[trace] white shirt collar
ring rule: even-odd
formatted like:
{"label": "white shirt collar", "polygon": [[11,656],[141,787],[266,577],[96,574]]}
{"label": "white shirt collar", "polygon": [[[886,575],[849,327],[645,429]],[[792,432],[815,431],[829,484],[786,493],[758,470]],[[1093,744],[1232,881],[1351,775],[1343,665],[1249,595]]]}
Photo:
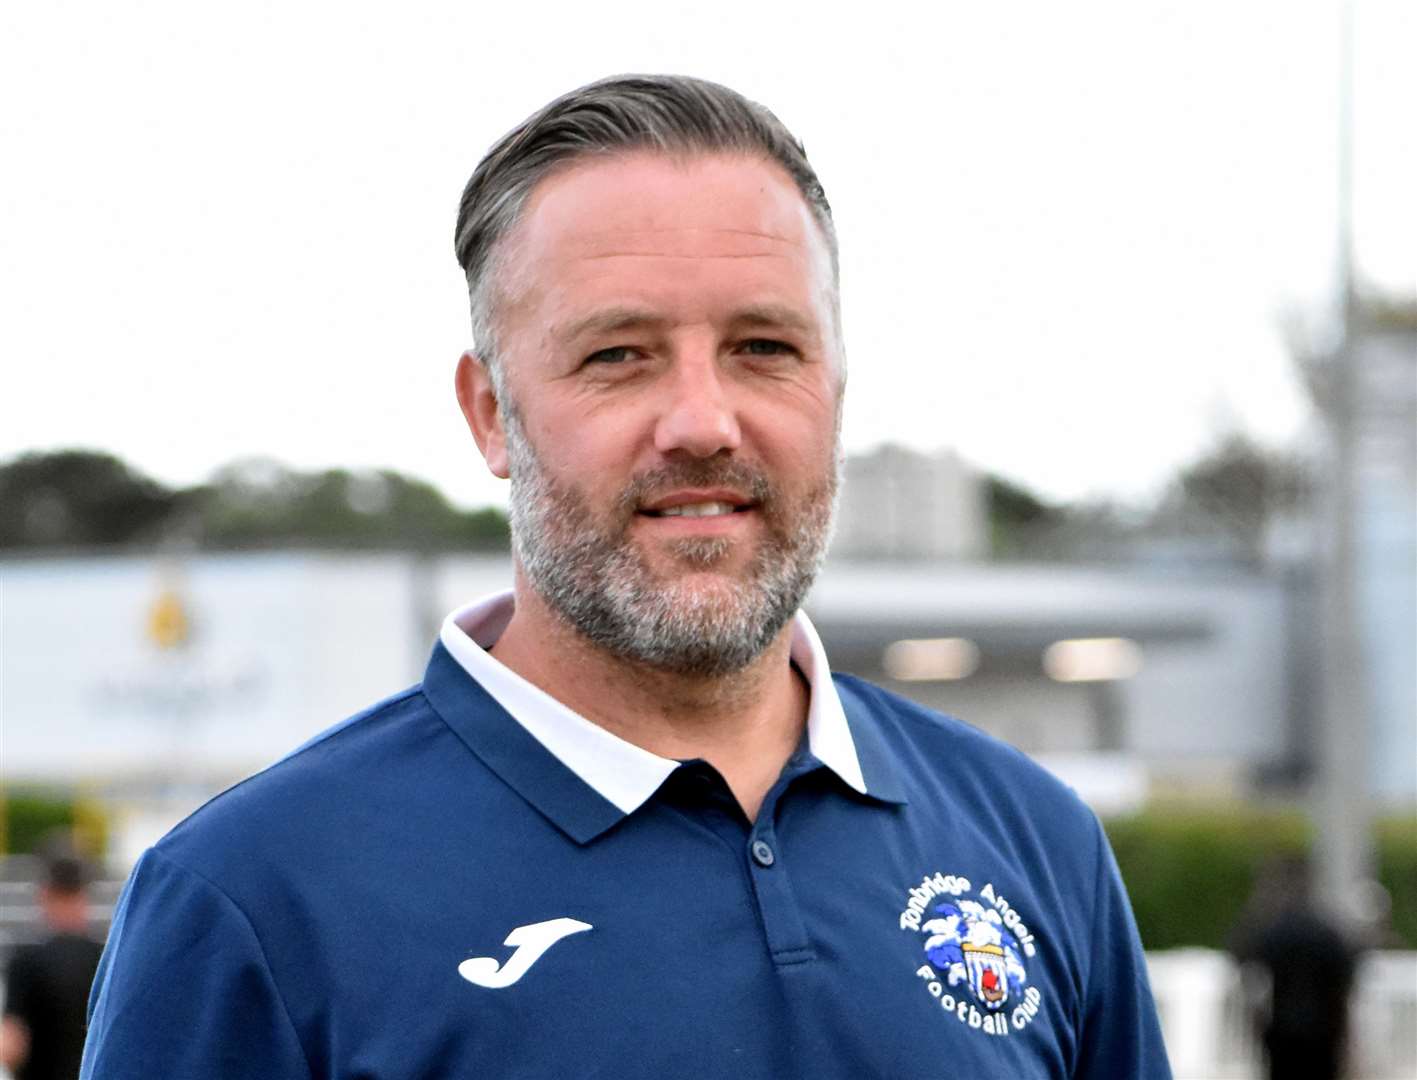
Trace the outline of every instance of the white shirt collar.
{"label": "white shirt collar", "polygon": [[[628,814],[648,799],[679,764],[634,745],[583,717],[506,667],[487,652],[509,624],[514,608],[513,592],[507,591],[486,597],[452,612],[443,622],[439,638],[449,653],[470,676],[555,757],[618,809]],[[818,634],[801,611],[793,620],[790,656],[809,683],[808,744],[811,753],[853,789],[865,795],[867,791],[855,746]]]}

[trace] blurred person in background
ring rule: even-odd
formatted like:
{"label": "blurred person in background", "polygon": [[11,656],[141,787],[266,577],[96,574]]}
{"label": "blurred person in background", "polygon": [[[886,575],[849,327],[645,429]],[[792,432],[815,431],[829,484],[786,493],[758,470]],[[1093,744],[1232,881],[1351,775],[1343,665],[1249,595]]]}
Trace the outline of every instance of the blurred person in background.
{"label": "blurred person in background", "polygon": [[450,614],[421,684],[338,726],[201,809],[142,856],[122,895],[93,1001],[85,1076],[223,1076],[888,1077],[930,1074],[1153,1078],[1169,1076],[1137,931],[1099,822],[1070,790],[1006,745],[861,681],[831,674],[817,634],[799,610],[826,551],[836,501],[844,365],[832,212],[801,145],[769,111],[724,87],[686,77],[605,79],[552,102],[503,138],[479,164],[465,190],[455,231],[478,343],[457,365],[457,398],[489,469],[510,481],[515,587]]}
{"label": "blurred person in background", "polygon": [[1249,908],[1233,935],[1232,950],[1246,975],[1252,1016],[1263,1047],[1271,1080],[1334,1080],[1342,1075],[1348,1037],[1350,1004],[1358,953],[1333,920],[1319,911],[1312,893],[1310,868],[1302,857],[1276,856],[1261,870]]}
{"label": "blurred person in background", "polygon": [[89,907],[87,893],[87,868],[79,859],[67,856],[50,859],[38,891],[38,905],[49,936],[38,944],[17,947],[7,971],[3,1021],[0,1030],[0,1060],[17,1080],[72,1080],[78,1075],[85,1036],[86,1005],[103,946],[89,936]]}

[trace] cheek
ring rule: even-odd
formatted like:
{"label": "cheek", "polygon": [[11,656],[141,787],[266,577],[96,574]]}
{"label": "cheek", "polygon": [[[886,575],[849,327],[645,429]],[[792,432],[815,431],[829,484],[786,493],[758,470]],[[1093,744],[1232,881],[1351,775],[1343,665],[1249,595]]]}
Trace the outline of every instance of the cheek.
{"label": "cheek", "polygon": [[622,425],[601,417],[588,418],[573,413],[545,425],[539,437],[538,449],[546,468],[563,483],[585,492],[618,491],[633,460],[633,443]]}
{"label": "cheek", "polygon": [[840,421],[839,399],[813,398],[809,400],[794,401],[793,408],[779,408],[761,412],[754,427],[764,453],[788,473],[800,471],[805,476],[814,476],[834,461]]}

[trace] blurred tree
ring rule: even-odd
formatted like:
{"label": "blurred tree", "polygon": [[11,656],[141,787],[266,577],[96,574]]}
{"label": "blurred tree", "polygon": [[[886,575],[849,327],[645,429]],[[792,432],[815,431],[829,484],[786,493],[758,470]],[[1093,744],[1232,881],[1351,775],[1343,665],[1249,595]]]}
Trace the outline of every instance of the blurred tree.
{"label": "blurred tree", "polygon": [[300,472],[268,458],[243,459],[221,467],[205,485],[173,491],[142,475],[111,455],[82,451],[27,454],[0,467],[0,548],[97,546],[156,541],[165,536],[182,535],[204,547],[220,549],[287,546],[434,551],[451,550],[506,550],[510,534],[504,513],[496,509],[458,510],[433,485],[389,470]]}
{"label": "blurred tree", "polygon": [[316,473],[299,473],[268,459],[247,459],[222,468],[196,496],[205,544],[225,548],[298,544],[334,547],[434,550],[505,549],[510,541],[505,515],[493,508],[465,512],[452,507],[434,485],[390,470],[357,471],[334,469]]}
{"label": "blurred tree", "polygon": [[1029,553],[1039,547],[1041,541],[1052,533],[1063,521],[1063,509],[1045,501],[1024,486],[990,473],[985,480],[991,553],[997,558]]}
{"label": "blurred tree", "polygon": [[123,543],[155,534],[177,505],[178,495],[110,454],[88,450],[72,449],[53,452],[29,453],[0,466],[0,503],[6,511],[0,518],[0,548],[64,545],[103,545]]}
{"label": "blurred tree", "polygon": [[1172,522],[1188,532],[1218,532],[1232,541],[1242,559],[1256,566],[1263,562],[1269,526],[1280,516],[1297,513],[1306,507],[1313,488],[1308,468],[1299,458],[1262,447],[1244,433],[1235,432],[1222,439],[1213,449],[1180,471],[1156,516],[1158,523]]}

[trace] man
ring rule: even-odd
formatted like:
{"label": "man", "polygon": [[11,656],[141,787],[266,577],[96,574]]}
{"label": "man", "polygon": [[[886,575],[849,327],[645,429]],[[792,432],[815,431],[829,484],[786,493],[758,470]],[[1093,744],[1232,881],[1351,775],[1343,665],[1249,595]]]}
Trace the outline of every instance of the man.
{"label": "man", "polygon": [[504,138],[479,165],[463,196],[455,243],[470,289],[476,347],[457,366],[457,397],[489,468],[510,480],[516,587],[450,615],[422,684],[349,721],[211,803],[145,854],[127,888],[93,1001],[88,1076],[657,1077],[1167,1076],[1137,936],[1101,829],[1072,794],[1014,752],[964,727],[851,678],[833,678],[812,626],[798,612],[827,545],[837,484],[844,367],[831,210],[799,144],[768,111],[719,86],[685,78],[617,78],[556,100]]}
{"label": "man", "polygon": [[1332,1080],[1345,1074],[1344,1060],[1348,1046],[1350,1003],[1359,951],[1319,906],[1312,892],[1312,871],[1306,858],[1287,854],[1274,856],[1262,867],[1253,897],[1232,938],[1232,950],[1247,976],[1245,981],[1252,989],[1251,1013],[1265,1053],[1270,1080]]}
{"label": "man", "polygon": [[81,861],[62,855],[49,861],[37,895],[39,910],[50,936],[40,943],[17,948],[7,970],[3,1019],[0,1023],[0,1063],[19,1080],[71,1080],[77,1074],[85,1037],[85,1007],[102,947],[89,936],[89,913],[85,867]]}

